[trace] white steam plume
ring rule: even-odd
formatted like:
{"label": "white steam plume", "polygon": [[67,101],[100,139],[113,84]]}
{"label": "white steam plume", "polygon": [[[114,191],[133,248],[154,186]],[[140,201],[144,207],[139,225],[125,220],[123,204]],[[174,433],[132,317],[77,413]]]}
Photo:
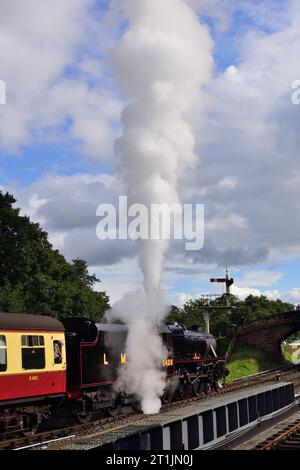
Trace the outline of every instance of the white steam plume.
{"label": "white steam plume", "polygon": [[[114,56],[117,76],[129,99],[129,103],[122,114],[123,134],[117,143],[117,149],[121,156],[121,163],[130,203],[141,203],[150,208],[150,204],[179,203],[177,188],[179,175],[185,168],[195,162],[195,140],[189,119],[193,111],[200,108],[202,103],[202,86],[209,81],[212,67],[212,42],[206,27],[202,25],[190,7],[182,0],[121,0],[129,25],[116,49]],[[144,277],[145,294],[129,296],[114,308],[117,314],[129,324],[129,334],[127,347],[128,363],[122,377],[128,389],[141,399],[144,412],[154,413],[159,411],[164,382],[160,367],[165,354],[155,326],[163,319],[165,313],[160,288],[162,268],[168,242],[163,240],[141,240],[139,244],[140,264]]]}

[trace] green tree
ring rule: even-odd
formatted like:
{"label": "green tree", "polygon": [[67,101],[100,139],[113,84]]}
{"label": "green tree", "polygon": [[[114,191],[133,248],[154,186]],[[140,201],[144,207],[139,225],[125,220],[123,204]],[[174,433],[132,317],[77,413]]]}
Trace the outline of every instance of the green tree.
{"label": "green tree", "polygon": [[203,309],[205,302],[201,299],[197,299],[195,300],[190,300],[184,304],[183,308],[172,306],[171,310],[167,318],[168,321],[176,321],[179,323],[184,324],[187,328],[191,328],[192,326],[196,325],[203,328],[204,326],[203,313]]}
{"label": "green tree", "polygon": [[36,223],[32,223],[28,217],[20,215],[20,210],[12,207],[16,201],[14,197],[8,193],[4,194],[0,192],[0,310],[8,312],[14,312],[37,313],[59,317],[79,315],[96,320],[101,320],[105,312],[109,307],[109,299],[106,293],[93,291],[93,287],[98,280],[95,275],[89,275],[87,263],[83,260],[77,259],[69,264],[62,255],[49,244],[47,233]]}
{"label": "green tree", "polygon": [[244,301],[240,301],[236,303],[237,308],[232,314],[231,318],[232,322],[238,325],[259,319],[263,318],[270,315],[275,314],[283,313],[294,309],[294,305],[286,302],[281,301],[280,299],[274,300],[270,300],[264,296],[256,297],[250,294]]}
{"label": "green tree", "polygon": [[[226,335],[228,326],[233,324],[240,325],[274,314],[282,313],[293,310],[294,306],[290,303],[284,302],[279,299],[275,300],[270,300],[263,296],[257,297],[250,295],[243,301],[232,295],[228,297],[224,295],[209,303],[210,321],[211,332],[216,336]],[[189,328],[194,325],[198,325],[204,327],[203,313],[207,308],[208,302],[204,299],[193,299],[184,304],[182,308],[173,306],[167,320],[174,321],[185,324]],[[225,309],[228,304],[232,309]]]}

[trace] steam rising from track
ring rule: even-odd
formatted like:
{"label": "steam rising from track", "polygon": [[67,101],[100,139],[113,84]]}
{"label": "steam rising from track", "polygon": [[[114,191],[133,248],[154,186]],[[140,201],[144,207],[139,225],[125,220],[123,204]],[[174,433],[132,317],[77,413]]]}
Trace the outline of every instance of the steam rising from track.
{"label": "steam rising from track", "polygon": [[[142,203],[150,209],[151,204],[173,204],[179,202],[177,187],[181,172],[195,161],[195,140],[189,120],[193,109],[201,107],[202,97],[201,87],[209,80],[212,66],[212,43],[207,28],[203,26],[184,0],[122,0],[129,25],[117,47],[114,55],[117,77],[130,101],[122,114],[123,135],[117,142],[116,147],[121,156],[121,163],[130,203]],[[160,408],[160,399],[164,386],[164,377],[161,371],[161,362],[166,355],[156,329],[165,314],[166,309],[162,300],[161,285],[162,267],[168,244],[164,239],[152,240],[140,240],[139,245],[140,264],[144,277],[144,292],[129,294],[113,308],[113,314],[124,320],[129,326],[129,332],[127,348],[128,363],[121,376],[128,391],[136,394],[141,399],[144,413],[157,413]]]}

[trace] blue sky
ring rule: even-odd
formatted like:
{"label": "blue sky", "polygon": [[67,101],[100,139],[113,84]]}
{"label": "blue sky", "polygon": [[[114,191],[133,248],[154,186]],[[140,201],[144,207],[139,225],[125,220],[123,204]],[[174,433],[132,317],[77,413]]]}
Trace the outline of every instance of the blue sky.
{"label": "blue sky", "polygon": [[[224,274],[226,261],[236,281],[239,295],[266,293],[272,298],[277,296],[295,303],[300,302],[300,222],[298,198],[298,134],[300,110],[290,103],[290,84],[300,78],[299,49],[300,25],[297,2],[278,0],[246,1],[224,0],[190,0],[195,12],[208,27],[214,44],[214,73],[205,88],[210,102],[204,113],[194,124],[199,162],[193,176],[188,173],[182,183],[183,198],[195,200],[196,194],[207,207],[206,248],[188,261],[181,252],[172,247],[167,258],[164,279],[169,301],[177,303],[203,292],[217,290],[207,282],[211,275]],[[120,115],[125,105],[125,94],[117,84],[113,71],[112,55],[118,40],[129,24],[118,1],[72,0],[34,3],[30,1],[11,0],[9,6],[0,0],[0,8],[6,22],[0,33],[0,78],[7,84],[7,104],[0,107],[0,187],[17,195],[22,210],[38,221],[49,231],[52,242],[69,258],[80,256],[88,260],[92,270],[98,272],[108,293],[114,301],[141,281],[135,253],[125,246],[101,245],[95,237],[96,218],[85,227],[69,224],[68,228],[54,220],[63,203],[67,212],[78,201],[95,213],[97,205],[104,198],[113,200],[121,189],[118,163],[114,151],[115,140],[121,133]],[[95,176],[109,174],[114,178],[110,188],[99,182],[99,193],[95,188]],[[22,51],[15,50],[15,44],[22,44]],[[193,187],[192,196],[186,194]]]}

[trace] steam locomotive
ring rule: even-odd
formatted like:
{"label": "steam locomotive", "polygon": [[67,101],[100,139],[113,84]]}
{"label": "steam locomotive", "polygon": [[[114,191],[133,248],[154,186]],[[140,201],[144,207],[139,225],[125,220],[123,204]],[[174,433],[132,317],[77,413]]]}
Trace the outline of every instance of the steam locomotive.
{"label": "steam locomotive", "polygon": [[[56,415],[58,409],[64,409],[67,415],[75,415],[81,423],[89,422],[95,412],[104,411],[114,415],[123,405],[130,403],[136,407],[136,398],[127,396],[125,391],[116,391],[114,387],[120,367],[127,367],[126,347],[127,326],[115,324],[98,324],[83,318],[68,318],[61,321],[46,316],[0,313],[0,437],[5,436],[12,432],[21,432],[25,434],[34,434],[41,422]],[[162,364],[167,376],[166,386],[162,401],[166,402],[209,393],[211,389],[217,390],[220,379],[227,374],[223,358],[216,355],[216,341],[212,335],[200,332],[195,328],[189,331],[182,325],[172,323],[161,326],[159,332],[168,353]]]}

